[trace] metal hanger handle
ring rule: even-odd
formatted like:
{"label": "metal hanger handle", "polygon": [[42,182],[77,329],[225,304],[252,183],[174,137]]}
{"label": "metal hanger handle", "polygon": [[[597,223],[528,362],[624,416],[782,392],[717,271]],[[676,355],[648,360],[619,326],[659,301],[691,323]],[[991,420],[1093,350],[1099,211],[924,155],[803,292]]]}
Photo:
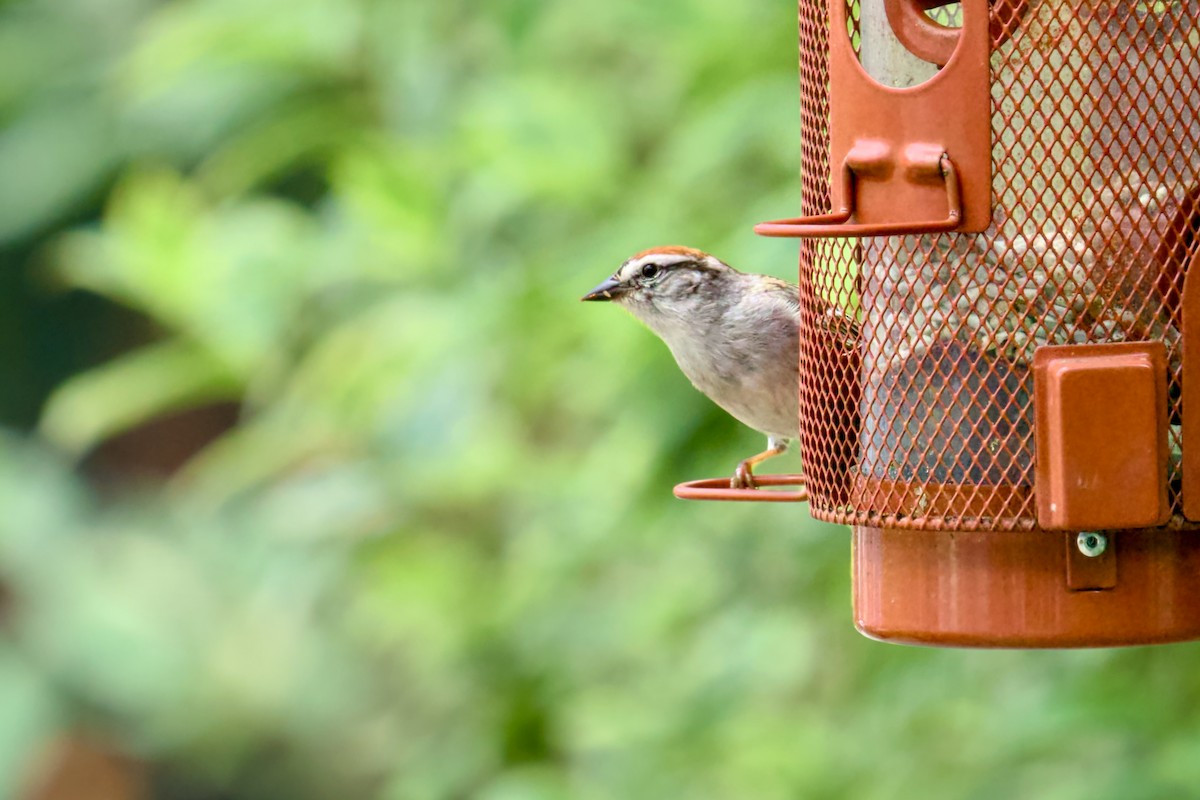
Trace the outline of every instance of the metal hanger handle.
{"label": "metal hanger handle", "polygon": [[852,152],[844,161],[842,170],[845,202],[841,209],[825,214],[759,223],[754,229],[757,234],[770,237],[818,238],[887,236],[947,232],[956,230],[962,224],[963,214],[958,173],[950,156],[943,152],[933,161],[921,160],[910,162],[905,170],[906,179],[915,183],[926,183],[932,178],[945,181],[948,215],[943,219],[924,222],[890,223],[855,223],[849,222],[855,211],[855,197],[858,175],[891,170],[896,165],[886,157],[875,153],[859,158]]}

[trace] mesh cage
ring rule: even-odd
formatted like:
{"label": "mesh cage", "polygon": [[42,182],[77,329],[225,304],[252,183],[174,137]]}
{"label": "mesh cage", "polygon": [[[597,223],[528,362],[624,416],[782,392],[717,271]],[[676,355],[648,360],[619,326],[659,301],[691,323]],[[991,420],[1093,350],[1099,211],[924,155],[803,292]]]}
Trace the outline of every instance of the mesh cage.
{"label": "mesh cage", "polygon": [[[801,241],[801,439],[814,517],[831,522],[899,528],[1016,530],[1035,528],[1032,358],[1038,345],[1154,340],[1164,342],[1168,353],[1169,435],[1168,499],[1174,512],[1171,527],[1182,527],[1180,476],[1181,363],[1180,308],[1184,275],[1200,229],[1200,28],[1200,1],[1006,0],[991,5],[992,225],[983,233]],[[803,214],[830,212],[828,16],[824,3],[799,2]],[[953,26],[956,4],[929,3],[941,23]],[[859,44],[860,0],[849,0],[852,42]]]}

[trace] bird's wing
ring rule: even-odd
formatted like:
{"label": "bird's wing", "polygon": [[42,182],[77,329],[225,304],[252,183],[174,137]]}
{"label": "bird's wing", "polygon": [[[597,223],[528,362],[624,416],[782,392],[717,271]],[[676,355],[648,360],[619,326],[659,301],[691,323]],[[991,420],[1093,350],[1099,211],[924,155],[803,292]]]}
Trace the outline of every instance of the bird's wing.
{"label": "bird's wing", "polygon": [[[860,327],[856,320],[841,310],[817,298],[813,315],[814,325],[827,336],[830,344],[844,350],[852,350],[856,348],[860,333]],[[781,300],[792,313],[799,314],[800,308],[799,290],[797,286],[772,276],[758,276],[760,290],[770,293]]]}
{"label": "bird's wing", "polygon": [[828,336],[830,343],[842,350],[849,351],[855,350],[861,333],[860,325],[852,318],[840,310],[828,305],[823,304],[817,309],[816,326]]}
{"label": "bird's wing", "polygon": [[783,280],[770,276],[757,276],[760,290],[771,294],[777,297],[787,304],[794,312],[799,313],[800,305],[799,290],[797,286]]}

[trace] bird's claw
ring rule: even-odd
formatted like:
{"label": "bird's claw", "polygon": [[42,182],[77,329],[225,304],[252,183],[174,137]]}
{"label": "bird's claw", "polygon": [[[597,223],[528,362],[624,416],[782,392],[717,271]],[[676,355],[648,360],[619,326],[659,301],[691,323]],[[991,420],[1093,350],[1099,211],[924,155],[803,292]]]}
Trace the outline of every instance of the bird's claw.
{"label": "bird's claw", "polygon": [[730,487],[733,489],[757,489],[758,485],[753,475],[751,465],[746,461],[742,461],[737,467],[733,476],[730,481]]}

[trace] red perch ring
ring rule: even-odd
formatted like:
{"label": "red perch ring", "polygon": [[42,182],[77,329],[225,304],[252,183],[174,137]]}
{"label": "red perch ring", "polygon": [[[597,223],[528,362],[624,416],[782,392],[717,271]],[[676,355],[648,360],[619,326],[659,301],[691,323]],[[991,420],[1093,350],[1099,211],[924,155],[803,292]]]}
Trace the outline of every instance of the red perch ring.
{"label": "red perch ring", "polygon": [[754,489],[730,489],[729,478],[715,478],[696,480],[678,484],[674,488],[674,494],[677,498],[689,500],[761,502],[808,502],[809,496],[805,483],[805,476],[801,474],[781,474],[775,475],[754,476],[756,483],[761,487],[793,486],[799,488],[794,491],[781,491],[758,488]]}

